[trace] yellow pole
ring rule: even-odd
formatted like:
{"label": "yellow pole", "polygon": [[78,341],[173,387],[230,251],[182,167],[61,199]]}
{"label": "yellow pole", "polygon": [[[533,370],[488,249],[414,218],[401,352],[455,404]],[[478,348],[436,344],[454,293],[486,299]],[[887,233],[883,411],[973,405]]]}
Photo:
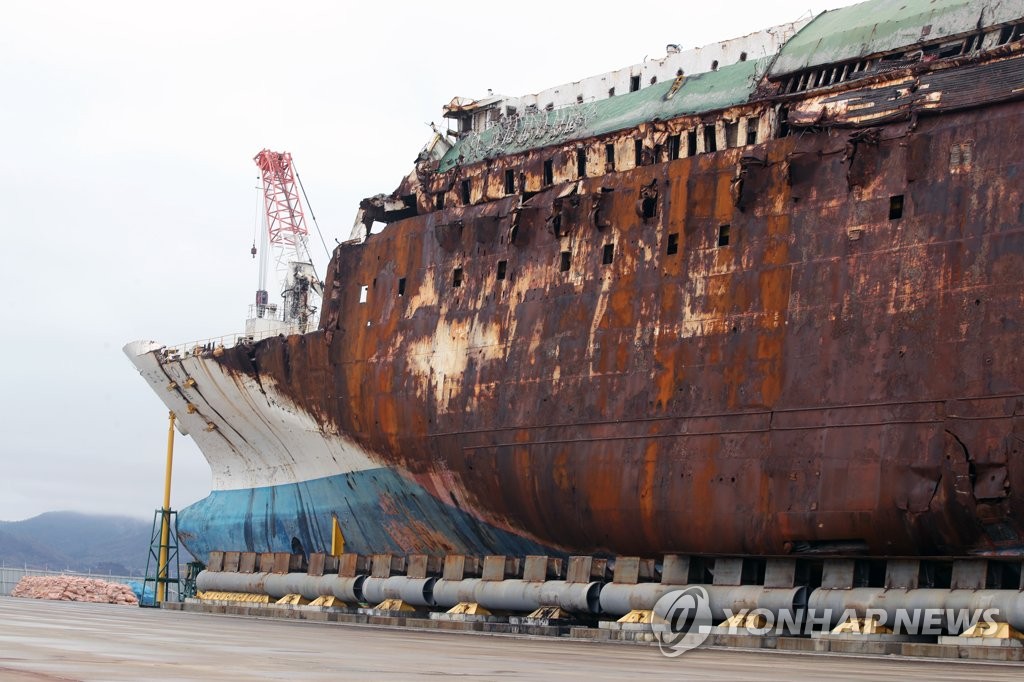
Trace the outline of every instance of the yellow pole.
{"label": "yellow pole", "polygon": [[165,475],[164,496],[162,511],[161,536],[160,556],[158,569],[159,573],[156,598],[157,603],[164,603],[166,596],[166,581],[168,573],[167,563],[168,559],[171,481],[173,456],[175,413],[170,410],[167,444],[167,451]]}

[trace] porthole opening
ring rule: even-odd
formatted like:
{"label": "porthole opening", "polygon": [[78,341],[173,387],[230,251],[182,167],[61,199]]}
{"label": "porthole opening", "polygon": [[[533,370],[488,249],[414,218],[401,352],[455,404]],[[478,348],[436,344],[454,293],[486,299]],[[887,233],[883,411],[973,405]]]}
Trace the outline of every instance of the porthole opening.
{"label": "porthole opening", "polygon": [[717,243],[718,247],[725,247],[730,245],[730,225],[726,224],[727,225],[721,225],[718,230],[718,238]]}
{"label": "porthole opening", "polygon": [[896,195],[890,197],[889,206],[889,215],[888,213],[889,220],[897,220],[902,218],[904,209],[904,195]]}
{"label": "porthole opening", "polygon": [[678,253],[679,245],[679,237],[678,233],[670,233],[668,237],[666,249],[666,255],[674,255]]}

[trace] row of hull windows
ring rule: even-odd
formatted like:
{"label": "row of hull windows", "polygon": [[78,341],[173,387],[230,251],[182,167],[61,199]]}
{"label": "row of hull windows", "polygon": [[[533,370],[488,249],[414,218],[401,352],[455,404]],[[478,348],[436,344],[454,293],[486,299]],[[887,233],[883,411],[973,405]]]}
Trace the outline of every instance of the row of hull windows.
{"label": "row of hull windows", "polygon": [[[781,94],[792,94],[829,86],[897,68],[938,59],[948,59],[974,54],[1008,44],[1024,40],[1024,23],[1015,23],[947,41],[935,42],[913,50],[825,65],[793,73],[782,81]],[[685,133],[686,157],[717,151],[721,141],[726,148],[758,144],[758,117],[747,118],[745,138],[740,140],[739,121],[722,121],[724,140],[720,138],[714,124],[706,124]],[[683,135],[669,136],[666,145],[645,150],[641,140],[635,140],[635,166],[682,158]],[[588,177],[586,149],[580,148],[577,152],[577,178]],[[616,171],[615,145],[605,144],[605,172]],[[555,180],[553,159],[544,162],[542,186],[552,186]],[[516,192],[515,171],[507,170],[504,188],[506,196]],[[464,180],[460,198],[465,206],[471,204],[471,188],[469,180]],[[435,193],[434,198],[435,208],[443,209],[445,200],[441,193]],[[640,90],[640,76],[635,75],[631,77],[630,91]],[[698,150],[698,138],[703,142],[702,149]],[[745,61],[747,55],[743,52],[739,61]],[[509,107],[508,114],[513,115],[516,109]],[[717,70],[718,63],[714,62],[711,70]],[[613,87],[608,96],[615,96]],[[652,77],[651,84],[658,80]]]}
{"label": "row of hull windows", "polygon": [[[905,204],[904,195],[893,195],[889,197],[888,216],[889,221],[895,221],[903,218]],[[729,247],[732,241],[731,224],[718,225],[716,244],[718,248]],[[678,231],[667,234],[665,244],[665,254],[669,256],[678,255],[680,246]],[[614,261],[616,249],[614,242],[604,244],[602,248],[602,265],[611,265]],[[569,272],[572,264],[572,251],[565,250],[559,252],[559,272]],[[500,260],[496,262],[495,278],[498,282],[508,279],[508,260]],[[465,274],[462,266],[454,268],[452,272],[451,285],[454,289],[462,287],[465,280]],[[407,278],[400,277],[397,286],[397,296],[405,297],[407,289]],[[359,301],[362,305],[368,301],[369,285],[362,285],[360,289]]]}
{"label": "row of hull windows", "polygon": [[[679,253],[679,233],[669,233],[665,243],[665,254],[671,256]],[[610,265],[614,262],[616,250],[614,243],[607,243],[602,246],[601,257],[602,266]],[[726,247],[730,245],[730,225],[726,224],[718,226],[716,247]],[[572,251],[564,250],[559,253],[558,263],[560,272],[567,272],[571,270],[572,260]],[[451,286],[455,288],[461,288],[465,281],[465,270],[460,266],[452,269]],[[496,281],[505,281],[508,277],[508,260],[500,260],[496,262],[495,275]],[[404,297],[407,291],[407,278],[403,277],[398,279],[397,290],[397,296]],[[359,302],[365,304],[368,300],[369,285],[361,285]]]}
{"label": "row of hull windows", "polygon": [[[668,136],[664,145],[658,145],[653,149],[645,147],[641,139],[634,140],[633,163],[635,167],[676,160],[686,157],[718,151],[719,134],[715,124],[706,124],[685,133]],[[740,130],[740,121],[726,121],[723,126],[725,148],[741,147]],[[747,117],[746,129],[741,145],[756,145],[759,141],[760,117]],[[516,169],[505,169],[503,187],[505,195],[514,195],[525,181],[520,177],[518,183]],[[587,147],[576,148],[576,179],[589,177]],[[472,205],[473,179],[466,178],[461,181],[458,190],[458,197],[463,205]],[[555,185],[555,173],[554,158],[544,160],[542,171],[542,186],[547,187]],[[604,172],[616,171],[616,144],[606,143],[604,147]],[[433,195],[435,210],[444,210],[446,192],[438,192]],[[704,144],[699,149],[698,139]]]}

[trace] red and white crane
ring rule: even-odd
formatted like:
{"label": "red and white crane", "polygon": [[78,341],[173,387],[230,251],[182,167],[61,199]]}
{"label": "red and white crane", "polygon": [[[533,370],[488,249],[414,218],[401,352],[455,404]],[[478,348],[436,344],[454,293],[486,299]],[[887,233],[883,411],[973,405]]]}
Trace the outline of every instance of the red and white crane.
{"label": "red and white crane", "polygon": [[[261,337],[278,333],[304,333],[315,313],[323,292],[322,284],[316,275],[309,248],[305,214],[299,192],[300,186],[290,153],[264,149],[253,158],[261,173],[263,202],[259,278],[254,311],[246,325],[246,335]],[[281,286],[281,309],[269,301],[267,282],[272,259],[276,278]],[[252,254],[256,258],[257,250],[254,242]]]}

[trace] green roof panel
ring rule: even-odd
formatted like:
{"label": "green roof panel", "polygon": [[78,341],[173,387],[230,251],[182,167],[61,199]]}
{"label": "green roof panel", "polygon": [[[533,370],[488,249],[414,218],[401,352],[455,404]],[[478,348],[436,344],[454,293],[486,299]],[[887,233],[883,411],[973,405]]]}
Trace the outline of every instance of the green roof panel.
{"label": "green roof panel", "polygon": [[609,133],[634,127],[645,122],[661,120],[722,109],[748,101],[760,78],[767,68],[770,58],[750,60],[723,67],[716,71],[685,77],[681,86],[670,98],[666,98],[674,86],[674,81],[666,81],[634,92],[596,101],[506,120],[479,133],[472,134],[457,142],[440,161],[439,172],[444,172],[460,164],[470,164],[482,160]]}
{"label": "green roof panel", "polygon": [[897,50],[923,42],[931,42],[944,37],[963,34],[1019,19],[1024,15],[1024,0],[870,0],[855,5],[821,13],[785,44],[771,68],[769,77],[775,78],[805,69]]}

